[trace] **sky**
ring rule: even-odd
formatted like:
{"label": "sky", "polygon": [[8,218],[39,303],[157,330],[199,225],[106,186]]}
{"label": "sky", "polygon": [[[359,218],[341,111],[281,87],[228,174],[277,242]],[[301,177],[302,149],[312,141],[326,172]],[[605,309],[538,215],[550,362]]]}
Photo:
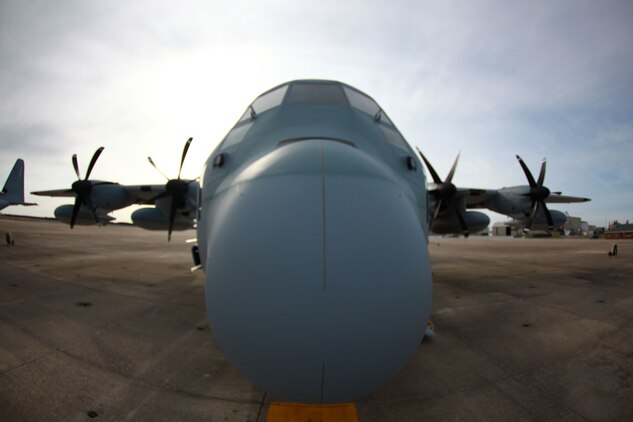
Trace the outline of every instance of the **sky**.
{"label": "sky", "polygon": [[[129,184],[164,183],[164,178],[146,162],[149,154],[163,172],[175,178],[185,139],[194,139],[181,176],[195,178],[211,152],[258,94],[293,79],[331,79],[346,82],[375,98],[411,145],[420,147],[442,177],[447,174],[457,153],[462,153],[454,181],[458,187],[497,188],[527,183],[514,154],[522,156],[536,178],[543,158],[547,158],[546,184],[551,190],[593,199],[590,203],[549,206],[602,227],[610,220],[633,219],[633,2],[627,0],[500,1],[355,0],[165,1],[0,0],[0,184],[18,157],[26,161],[26,191],[67,188],[76,179],[70,159],[77,152],[82,175],[97,147],[106,147],[90,178]],[[52,217],[54,208],[73,199],[26,196],[39,207],[9,207],[5,213]],[[128,221],[132,208],[112,213],[120,221]],[[505,216],[491,214],[493,222],[506,220]]]}

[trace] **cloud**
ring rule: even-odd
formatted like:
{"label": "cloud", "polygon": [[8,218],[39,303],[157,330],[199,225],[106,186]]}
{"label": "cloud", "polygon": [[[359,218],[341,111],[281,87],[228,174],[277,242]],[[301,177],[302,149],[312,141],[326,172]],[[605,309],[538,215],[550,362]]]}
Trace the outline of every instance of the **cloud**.
{"label": "cloud", "polygon": [[48,156],[53,153],[55,153],[58,149],[54,141],[57,137],[57,130],[54,126],[41,124],[19,125],[10,125],[0,126],[0,140],[2,140],[2,154],[3,160],[16,156],[25,151],[29,151],[31,155],[37,155]]}
{"label": "cloud", "polygon": [[[526,183],[513,154],[521,153],[535,173],[543,157],[548,156],[548,184],[569,194],[596,195],[597,200],[578,208],[589,215],[599,202],[631,194],[631,170],[618,167],[623,154],[630,154],[633,99],[633,6],[629,1],[477,2],[397,1],[388,5],[377,1],[322,1],[318,3],[290,1],[182,1],[177,6],[165,0],[127,3],[69,0],[59,2],[6,0],[0,3],[0,144],[11,162],[15,155],[26,156],[34,172],[49,169],[45,177],[32,178],[38,189],[61,187],[73,180],[68,158],[76,152],[85,162],[99,145],[107,146],[94,175],[129,183],[161,181],[144,161],[150,154],[166,173],[175,173],[183,139],[195,136],[185,169],[195,175],[208,155],[255,96],[277,84],[296,78],[334,78],[362,89],[377,100],[411,143],[423,148],[440,173],[446,173],[459,149],[463,153],[455,179],[459,185],[491,188]],[[612,206],[632,210],[617,200]]]}

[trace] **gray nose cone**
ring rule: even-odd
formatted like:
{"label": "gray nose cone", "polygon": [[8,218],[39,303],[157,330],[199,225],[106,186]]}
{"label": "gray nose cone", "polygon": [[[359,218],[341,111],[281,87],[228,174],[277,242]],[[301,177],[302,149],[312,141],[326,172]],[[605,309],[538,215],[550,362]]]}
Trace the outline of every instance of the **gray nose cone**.
{"label": "gray nose cone", "polygon": [[232,365],[249,380],[281,400],[312,403],[352,401],[384,384],[406,364],[420,343],[430,311],[431,295],[431,276],[426,240],[413,206],[402,193],[395,177],[382,165],[356,148],[332,141],[310,140],[281,147],[253,164],[218,198],[207,234],[210,240],[206,262],[206,302],[210,324],[217,342]]}

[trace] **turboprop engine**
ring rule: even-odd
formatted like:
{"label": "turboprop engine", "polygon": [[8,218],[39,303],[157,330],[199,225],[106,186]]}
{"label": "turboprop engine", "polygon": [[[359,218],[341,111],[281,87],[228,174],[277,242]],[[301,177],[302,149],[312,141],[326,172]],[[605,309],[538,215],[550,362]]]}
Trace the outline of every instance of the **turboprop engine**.
{"label": "turboprop engine", "polygon": [[[95,219],[94,215],[89,209],[82,207],[78,212],[74,224],[79,225],[87,225],[106,224],[115,219],[114,218],[106,214],[97,213],[98,223]],[[61,205],[54,210],[55,219],[63,223],[70,224],[72,218],[74,205],[69,204]]]}
{"label": "turboprop engine", "polygon": [[[142,208],[133,212],[131,216],[134,224],[142,228],[149,230],[169,230],[169,216],[157,208]],[[176,215],[173,225],[173,230],[185,230],[193,228],[193,220],[181,215]]]}
{"label": "turboprop engine", "polygon": [[[433,233],[438,234],[462,234],[462,225],[456,215],[453,214],[438,218],[434,221],[432,229]],[[475,233],[484,230],[490,224],[490,219],[486,214],[475,211],[465,211],[463,214],[463,218],[466,225],[471,233]]]}

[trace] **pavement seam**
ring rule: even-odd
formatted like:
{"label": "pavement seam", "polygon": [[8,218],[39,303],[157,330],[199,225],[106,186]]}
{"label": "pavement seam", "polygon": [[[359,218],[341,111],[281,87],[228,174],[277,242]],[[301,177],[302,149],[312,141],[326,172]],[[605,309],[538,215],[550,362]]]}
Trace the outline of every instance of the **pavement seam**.
{"label": "pavement seam", "polygon": [[262,420],[263,414],[263,412],[266,405],[267,392],[264,392],[264,393],[260,402],[260,404],[255,422],[263,422],[264,420],[263,418]]}

